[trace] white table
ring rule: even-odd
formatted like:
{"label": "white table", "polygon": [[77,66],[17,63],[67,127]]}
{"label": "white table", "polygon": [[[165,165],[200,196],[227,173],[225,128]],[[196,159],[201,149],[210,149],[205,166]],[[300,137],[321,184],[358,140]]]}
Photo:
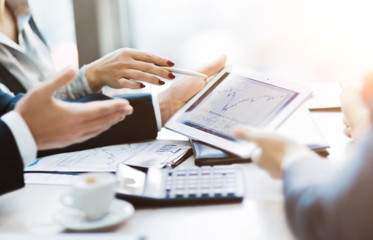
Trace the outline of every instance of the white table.
{"label": "white table", "polygon": [[[294,239],[287,224],[283,206],[282,182],[278,180],[273,180],[264,172],[251,163],[243,164],[245,170],[246,186],[246,196],[242,203],[186,207],[179,207],[136,210],[135,214],[127,221],[115,227],[105,230],[111,232],[118,232],[146,236],[150,239],[224,239],[289,240]],[[59,199],[61,194],[67,190],[67,186],[35,185],[28,185],[24,188],[0,197],[0,232],[9,232],[55,234],[65,231],[59,226],[53,223],[52,217],[61,207]],[[313,117],[331,146],[329,158],[338,163],[344,158],[346,146],[350,142],[343,134],[342,114],[338,112],[312,112]],[[178,167],[185,167],[194,165],[192,157]],[[162,138],[164,133],[160,133]]]}

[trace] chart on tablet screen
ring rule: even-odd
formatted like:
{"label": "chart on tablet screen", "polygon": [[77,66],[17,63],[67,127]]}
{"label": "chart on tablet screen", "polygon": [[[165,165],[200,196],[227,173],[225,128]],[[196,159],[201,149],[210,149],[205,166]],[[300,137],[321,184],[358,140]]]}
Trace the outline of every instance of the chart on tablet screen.
{"label": "chart on tablet screen", "polygon": [[229,74],[224,81],[217,85],[215,89],[206,94],[200,102],[190,107],[181,117],[183,122],[188,125],[199,128],[204,131],[227,137],[231,135],[232,128],[238,124],[247,124],[258,127],[265,125],[291,101],[298,93],[279,87],[275,86],[237,75]]}

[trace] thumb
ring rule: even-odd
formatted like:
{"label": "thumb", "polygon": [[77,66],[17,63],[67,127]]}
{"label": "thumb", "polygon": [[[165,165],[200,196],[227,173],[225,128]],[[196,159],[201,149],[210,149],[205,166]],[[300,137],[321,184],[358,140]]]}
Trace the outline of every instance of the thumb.
{"label": "thumb", "polygon": [[244,140],[256,142],[257,143],[261,141],[263,134],[257,129],[253,127],[245,125],[240,125],[242,126],[237,126],[233,131],[234,136],[236,136],[236,137]]}
{"label": "thumb", "polygon": [[207,65],[199,69],[198,68],[198,72],[200,72],[207,75],[207,76],[211,76],[215,74],[220,71],[220,70],[224,68],[225,64],[226,64],[227,58],[225,55],[222,55],[214,61]]}
{"label": "thumb", "polygon": [[44,93],[47,95],[52,96],[59,90],[71,82],[75,79],[77,72],[74,68],[70,67],[68,67],[68,68],[59,73],[55,79],[51,81],[49,81],[43,86],[39,89],[43,89]]}

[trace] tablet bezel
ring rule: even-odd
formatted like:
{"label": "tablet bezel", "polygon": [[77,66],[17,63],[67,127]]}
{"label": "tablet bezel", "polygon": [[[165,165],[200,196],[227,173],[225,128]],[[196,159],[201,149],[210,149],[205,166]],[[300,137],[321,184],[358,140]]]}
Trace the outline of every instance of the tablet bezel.
{"label": "tablet bezel", "polygon": [[265,74],[249,69],[227,66],[210,80],[208,82],[205,87],[181,108],[174,115],[165,125],[166,128],[184,135],[192,139],[198,140],[226,151],[243,158],[249,158],[256,147],[253,143],[237,139],[231,140],[211,134],[207,132],[198,129],[182,123],[177,120],[183,113],[203,96],[205,92],[209,90],[225,73],[232,73],[261,82],[290,90],[298,93],[298,95],[281,110],[266,126],[262,127],[265,130],[270,131],[274,130],[294,112],[312,93],[312,89],[306,86],[299,84],[268,76]]}

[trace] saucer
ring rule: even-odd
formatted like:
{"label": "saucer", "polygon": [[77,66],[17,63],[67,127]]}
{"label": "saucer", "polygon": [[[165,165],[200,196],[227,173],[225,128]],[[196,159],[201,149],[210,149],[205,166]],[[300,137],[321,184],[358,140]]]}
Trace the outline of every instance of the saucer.
{"label": "saucer", "polygon": [[94,220],[87,220],[83,219],[78,211],[66,207],[57,212],[55,216],[54,215],[54,220],[59,224],[70,230],[84,231],[93,230],[104,228],[116,225],[123,221],[128,219],[134,212],[134,207],[128,202],[122,200],[114,199],[109,211],[106,215],[101,218]]}

